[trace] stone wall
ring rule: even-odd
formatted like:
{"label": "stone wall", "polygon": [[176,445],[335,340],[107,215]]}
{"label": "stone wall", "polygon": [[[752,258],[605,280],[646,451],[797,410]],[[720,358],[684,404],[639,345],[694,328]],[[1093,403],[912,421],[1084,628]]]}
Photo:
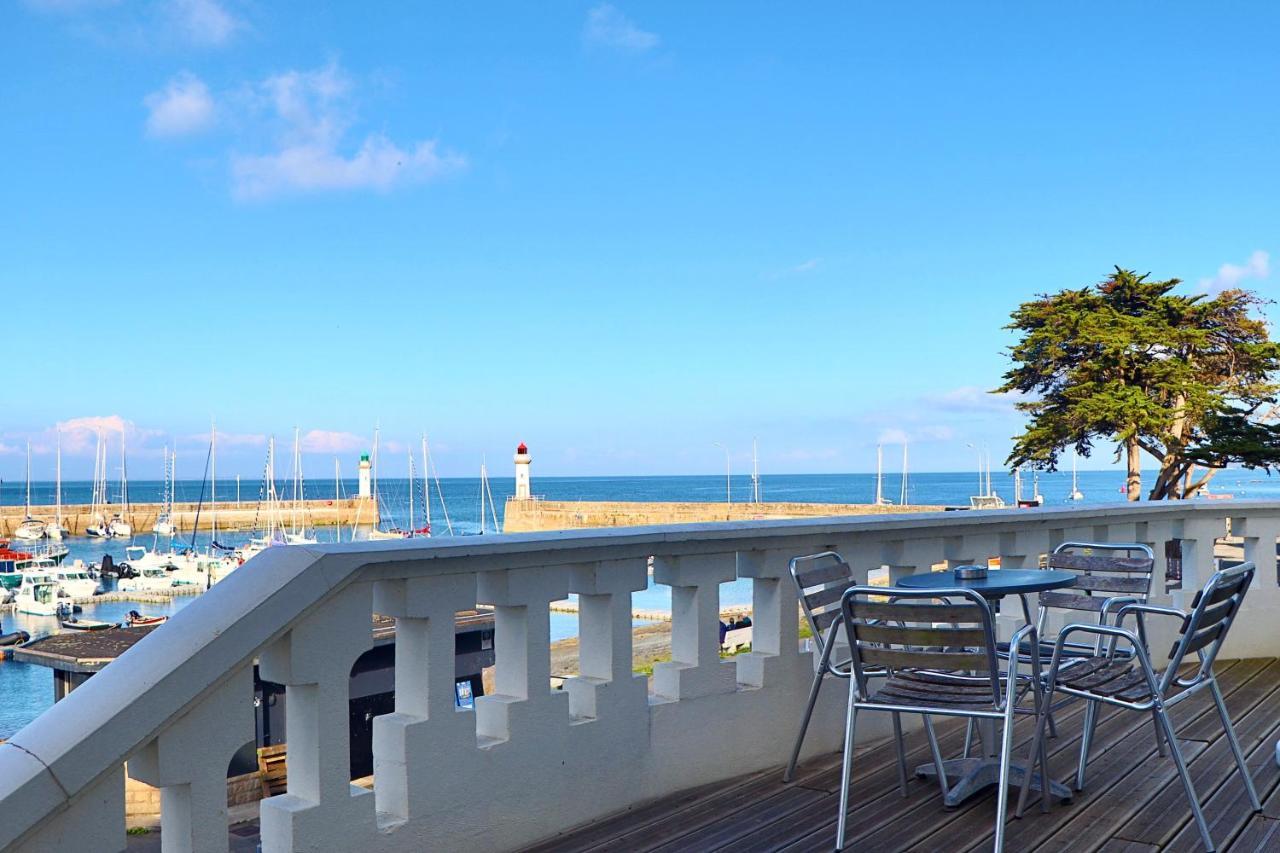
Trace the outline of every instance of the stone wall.
{"label": "stone wall", "polygon": [[590,528],[640,526],[666,524],[868,515],[881,515],[940,511],[947,508],[939,505],[828,504],[777,502],[760,503],[591,501],[510,500],[505,505],[504,532],[509,533]]}

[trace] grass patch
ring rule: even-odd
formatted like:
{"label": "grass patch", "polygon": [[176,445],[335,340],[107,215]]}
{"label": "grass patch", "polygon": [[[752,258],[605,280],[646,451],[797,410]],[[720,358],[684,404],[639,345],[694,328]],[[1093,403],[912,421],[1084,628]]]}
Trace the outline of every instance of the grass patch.
{"label": "grass patch", "polygon": [[126,834],[130,836],[141,836],[150,834],[151,830],[149,827],[141,826],[134,826],[136,827],[131,827],[126,830]]}

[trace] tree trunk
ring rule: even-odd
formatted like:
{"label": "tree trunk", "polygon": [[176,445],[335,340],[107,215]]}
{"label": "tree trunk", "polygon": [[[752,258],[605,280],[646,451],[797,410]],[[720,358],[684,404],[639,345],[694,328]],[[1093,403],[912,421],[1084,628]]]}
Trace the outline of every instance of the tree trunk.
{"label": "tree trunk", "polygon": [[1141,497],[1141,451],[1137,437],[1131,437],[1125,441],[1127,456],[1127,500],[1132,501],[1139,501]]}

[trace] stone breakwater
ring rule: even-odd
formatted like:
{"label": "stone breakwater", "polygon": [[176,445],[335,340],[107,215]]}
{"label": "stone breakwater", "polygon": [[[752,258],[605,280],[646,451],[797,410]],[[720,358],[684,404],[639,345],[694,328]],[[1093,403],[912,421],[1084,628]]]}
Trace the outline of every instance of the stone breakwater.
{"label": "stone breakwater", "polygon": [[506,502],[503,530],[507,533],[610,527],[621,527],[684,523],[697,523],[862,515],[883,515],[942,511],[948,507],[940,505],[894,505],[775,502],[749,503],[601,501],[554,501],[539,499],[513,500]]}
{"label": "stone breakwater", "polygon": [[[295,521],[308,527],[344,525],[373,525],[379,521],[377,506],[372,499],[349,498],[341,500],[306,500],[296,510],[288,503],[276,513],[277,524],[292,525]],[[266,509],[255,501],[220,501],[215,508],[219,530],[250,530],[263,528],[267,522]],[[210,530],[214,516],[213,504],[174,503],[172,519],[179,530],[189,532],[195,527],[201,530]],[[163,507],[159,503],[132,504],[123,515],[136,534],[150,533]],[[85,527],[95,522],[92,507],[84,504],[63,505],[61,517],[73,536],[85,535]],[[9,537],[25,517],[24,507],[7,506],[0,508],[0,536]],[[33,506],[30,511],[33,518],[50,522],[56,517],[55,506]],[[102,513],[109,519],[120,510],[118,505],[110,505]]]}

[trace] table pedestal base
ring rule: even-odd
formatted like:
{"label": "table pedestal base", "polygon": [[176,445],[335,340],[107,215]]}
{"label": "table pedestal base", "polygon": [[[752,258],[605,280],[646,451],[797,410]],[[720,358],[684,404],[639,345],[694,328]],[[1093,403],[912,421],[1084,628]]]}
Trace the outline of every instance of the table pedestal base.
{"label": "table pedestal base", "polygon": [[[944,802],[947,807],[957,807],[968,798],[990,786],[997,785],[999,778],[999,761],[991,758],[976,757],[948,760],[942,762],[947,778],[948,792]],[[1028,770],[1024,764],[1010,761],[1009,770],[1009,786],[1019,789]],[[1069,787],[1050,779],[1051,794],[1062,801],[1070,801],[1074,794]],[[915,775],[919,777],[936,778],[936,767],[930,763],[916,767]],[[1031,790],[1037,792],[1041,790],[1039,772],[1035,772],[1031,779]]]}

